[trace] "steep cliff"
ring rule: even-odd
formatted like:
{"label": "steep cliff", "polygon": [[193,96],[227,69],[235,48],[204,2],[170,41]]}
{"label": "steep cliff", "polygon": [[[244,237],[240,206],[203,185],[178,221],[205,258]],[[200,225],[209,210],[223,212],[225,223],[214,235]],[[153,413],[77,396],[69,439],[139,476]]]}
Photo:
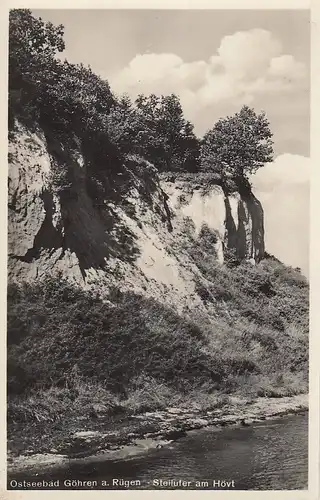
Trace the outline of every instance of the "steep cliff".
{"label": "steep cliff", "polygon": [[[9,278],[22,280],[36,278],[48,273],[60,271],[67,277],[86,287],[97,285],[107,290],[111,285],[121,285],[122,289],[132,289],[170,303],[174,299],[178,307],[198,305],[202,302],[195,288],[196,281],[202,277],[196,264],[187,251],[188,241],[197,241],[204,227],[213,233],[212,257],[222,264],[231,251],[237,259],[245,259],[253,263],[260,261],[264,254],[263,212],[261,205],[250,190],[245,193],[226,194],[220,185],[202,185],[196,178],[184,180],[181,176],[176,179],[168,177],[159,181],[151,165],[137,158],[130,158],[124,167],[124,171],[116,176],[106,198],[97,202],[97,197],[92,195],[88,186],[87,164],[79,151],[68,152],[58,140],[41,132],[31,132],[20,125],[9,145]],[[61,181],[65,167],[71,181]]]}
{"label": "steep cliff", "polygon": [[[258,397],[285,397],[308,391],[308,284],[302,275],[265,252],[263,210],[246,179],[248,173],[272,159],[271,133],[266,117],[245,106],[231,118],[220,121],[201,139],[196,137],[177,96],[139,96],[136,102],[113,94],[108,83],[83,65],[60,61],[56,56],[64,46],[62,28],[35,18],[25,9],[10,13],[8,233],[7,358],[8,429],[11,443],[17,444],[19,454],[38,451],[78,456],[72,436],[78,430],[121,426],[127,415],[131,427],[120,432],[121,438],[135,432],[131,425],[134,414],[169,408],[208,410],[215,416],[223,408],[230,414],[229,400],[245,404]],[[157,430],[142,420],[138,436]]]}
{"label": "steep cliff", "polygon": [[[32,132],[20,125],[9,144],[8,371],[11,422],[22,422],[21,431],[32,422],[49,422],[78,420],[83,413],[91,418],[93,401],[103,407],[105,416],[119,410],[136,412],[176,405],[215,407],[219,395],[234,394],[243,397],[269,396],[280,397],[306,392],[308,365],[308,284],[302,275],[266,254],[264,248],[263,209],[248,186],[240,185],[238,192],[235,183],[203,175],[167,174],[160,177],[152,164],[137,156],[125,156],[115,169],[111,161],[100,170],[75,143],[45,131]],[[53,423],[50,433],[56,433]]]}
{"label": "steep cliff", "polygon": [[264,229],[263,208],[250,189],[241,194],[236,191],[231,194],[226,193],[220,185],[211,185],[211,188],[205,187],[197,182],[196,175],[193,182],[167,182],[162,186],[169,195],[171,204],[175,212],[179,212],[180,217],[190,217],[195,225],[195,230],[198,235],[204,224],[217,233],[217,256],[220,263],[224,262],[225,250],[232,250],[237,258],[247,260],[253,263],[259,262],[264,256]]}

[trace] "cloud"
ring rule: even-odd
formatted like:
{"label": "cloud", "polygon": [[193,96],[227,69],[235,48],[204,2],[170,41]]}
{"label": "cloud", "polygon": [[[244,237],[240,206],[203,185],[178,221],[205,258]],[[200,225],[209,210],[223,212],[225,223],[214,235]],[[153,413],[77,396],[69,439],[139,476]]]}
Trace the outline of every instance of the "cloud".
{"label": "cloud", "polygon": [[236,78],[241,79],[253,79],[258,78],[267,71],[270,63],[274,57],[279,55],[282,49],[280,41],[275,38],[270,31],[258,29],[254,29],[246,32],[238,32],[232,35],[223,38],[218,49],[218,58],[228,74],[232,75]]}
{"label": "cloud", "polygon": [[298,155],[284,154],[277,157],[274,162],[262,168],[250,179],[252,183],[254,192],[262,204],[264,211],[266,250],[286,264],[295,267],[300,267],[304,274],[308,276],[309,258],[309,195],[311,162],[310,158]]}
{"label": "cloud", "polygon": [[306,76],[305,67],[303,63],[296,61],[292,55],[285,54],[280,56],[272,58],[269,65],[268,72],[269,75],[277,78],[281,77],[288,80],[292,80],[297,81],[302,79]]}
{"label": "cloud", "polygon": [[148,94],[152,93],[159,94],[175,93],[179,95],[187,116],[191,119],[202,108],[223,102],[232,102],[236,104],[250,104],[256,95],[263,93],[286,92],[300,88],[306,76],[306,69],[303,63],[299,62],[291,54],[283,54],[282,44],[270,31],[259,29],[247,30],[223,37],[216,52],[206,61],[185,62],[177,55],[168,53],[158,54],[154,53],[139,54],[122,70],[112,77],[110,82],[114,90],[118,93],[126,92],[134,98],[140,93]]}
{"label": "cloud", "polygon": [[132,59],[129,65],[111,79],[111,85],[116,91],[120,93],[124,92],[135,95],[142,93],[166,93],[179,92],[186,90],[192,93],[200,87],[206,79],[207,65],[204,61],[198,61],[191,63],[184,63],[182,59],[176,55],[168,53],[156,54],[139,54]]}
{"label": "cloud", "polygon": [[[233,113],[240,105],[261,102],[261,97],[273,112],[273,121],[272,126],[278,136],[284,137],[286,145],[296,143],[305,132],[301,128],[301,117],[308,106],[306,90],[308,86],[308,77],[306,66],[292,55],[284,52],[281,42],[270,31],[259,29],[240,31],[222,38],[218,47],[209,59],[190,62],[186,62],[176,54],[165,53],[161,54],[151,53],[138,55],[121,71],[116,74],[110,81],[112,88],[119,93],[126,92],[134,98],[140,93],[149,94],[164,94],[175,93],[179,95],[187,118],[202,125],[202,134],[205,126],[210,126],[220,114]],[[310,158],[286,153],[277,157],[274,162],[260,169],[251,179],[254,191],[263,205],[265,217],[265,240],[267,250],[288,265],[299,267],[308,275],[309,234],[309,204]]]}
{"label": "cloud", "polygon": [[311,164],[310,158],[302,156],[286,153],[278,156],[272,163],[268,164],[260,169],[251,178],[252,183],[261,190],[265,190],[270,192],[274,189],[287,189],[289,186],[294,187],[298,187],[304,185],[309,185]]}

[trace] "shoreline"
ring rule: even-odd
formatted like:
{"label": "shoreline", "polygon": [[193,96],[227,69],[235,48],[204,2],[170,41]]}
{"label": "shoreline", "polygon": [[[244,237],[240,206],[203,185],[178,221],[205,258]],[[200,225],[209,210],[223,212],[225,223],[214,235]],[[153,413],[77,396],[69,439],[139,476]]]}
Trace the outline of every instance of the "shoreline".
{"label": "shoreline", "polygon": [[81,464],[112,460],[121,460],[147,453],[149,451],[169,445],[178,439],[187,436],[188,431],[210,427],[216,427],[217,431],[226,427],[237,426],[250,426],[256,423],[281,417],[301,413],[308,411],[309,394],[301,394],[296,396],[277,398],[257,398],[252,402],[231,396],[231,403],[222,408],[202,411],[194,409],[187,409],[176,407],[134,415],[129,415],[118,430],[107,430],[102,421],[97,430],[86,430],[78,431],[66,436],[66,441],[71,442],[71,446],[68,453],[42,453],[20,454],[16,456],[8,449],[7,462],[7,475],[30,474],[40,475],[45,472],[68,467],[74,464]]}

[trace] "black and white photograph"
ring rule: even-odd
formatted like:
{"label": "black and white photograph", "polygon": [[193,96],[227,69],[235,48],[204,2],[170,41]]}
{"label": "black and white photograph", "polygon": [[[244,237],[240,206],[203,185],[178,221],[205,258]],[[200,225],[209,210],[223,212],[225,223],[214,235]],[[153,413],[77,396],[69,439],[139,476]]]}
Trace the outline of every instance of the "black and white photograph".
{"label": "black and white photograph", "polygon": [[8,8],[8,181],[7,338],[6,342],[7,396],[7,491],[151,490],[208,491],[308,490],[309,384],[310,116],[310,11],[302,9],[163,9],[26,8]]}

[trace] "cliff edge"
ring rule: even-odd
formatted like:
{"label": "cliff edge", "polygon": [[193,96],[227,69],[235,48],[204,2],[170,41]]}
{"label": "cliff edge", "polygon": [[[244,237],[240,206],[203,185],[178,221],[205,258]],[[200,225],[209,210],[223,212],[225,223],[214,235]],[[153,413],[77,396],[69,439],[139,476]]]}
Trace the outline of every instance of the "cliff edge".
{"label": "cliff edge", "polygon": [[[211,257],[221,264],[231,255],[236,259],[250,261],[253,265],[264,257],[263,209],[251,191],[227,193],[217,184],[200,183],[196,176],[190,179],[163,177],[160,181],[157,173],[148,162],[136,157],[129,157],[121,172],[111,181],[107,179],[109,191],[100,201],[92,192],[88,183],[88,167],[80,151],[67,151],[55,137],[45,136],[43,131],[31,132],[20,124],[9,146],[9,279],[32,279],[57,272],[85,287],[102,284],[105,288],[115,285],[149,295],[165,302],[179,299],[183,305],[202,302],[195,289],[195,283],[199,277],[199,270],[186,248],[190,242],[200,238],[204,231],[211,233]],[[70,180],[61,186],[61,178],[66,168]]]}

